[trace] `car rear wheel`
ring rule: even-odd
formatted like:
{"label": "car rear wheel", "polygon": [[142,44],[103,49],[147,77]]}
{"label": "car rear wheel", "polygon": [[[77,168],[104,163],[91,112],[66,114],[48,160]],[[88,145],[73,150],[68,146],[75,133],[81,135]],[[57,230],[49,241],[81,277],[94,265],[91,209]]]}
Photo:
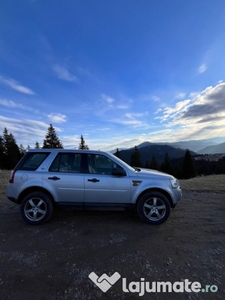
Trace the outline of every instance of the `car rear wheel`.
{"label": "car rear wheel", "polygon": [[32,193],[27,195],[23,200],[20,208],[21,210],[21,214],[24,220],[29,224],[33,225],[37,225],[42,224],[48,221],[52,214],[53,208],[52,202],[49,196],[46,194],[42,192],[34,192]]}
{"label": "car rear wheel", "polygon": [[140,198],[137,205],[137,211],[140,218],[145,222],[151,224],[160,224],[166,221],[169,216],[170,212],[170,204],[168,200],[164,195],[159,192],[148,192],[143,195]]}

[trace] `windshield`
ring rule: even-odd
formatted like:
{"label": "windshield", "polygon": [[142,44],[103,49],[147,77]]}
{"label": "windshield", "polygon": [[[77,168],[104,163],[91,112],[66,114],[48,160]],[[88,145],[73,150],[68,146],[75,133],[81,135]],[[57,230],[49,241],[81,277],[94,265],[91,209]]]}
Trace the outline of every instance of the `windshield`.
{"label": "windshield", "polygon": [[114,158],[115,158],[119,161],[120,161],[122,165],[124,165],[129,169],[134,172],[137,171],[137,170],[129,165],[121,159],[114,155],[115,154],[107,153]]}

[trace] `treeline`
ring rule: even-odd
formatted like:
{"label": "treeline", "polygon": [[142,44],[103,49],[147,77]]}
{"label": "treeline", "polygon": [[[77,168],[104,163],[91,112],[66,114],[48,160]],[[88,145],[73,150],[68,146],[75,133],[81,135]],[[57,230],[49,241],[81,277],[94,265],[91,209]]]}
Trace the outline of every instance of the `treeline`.
{"label": "treeline", "polygon": [[[140,167],[147,168],[164,172],[173,175],[179,179],[188,179],[197,176],[204,175],[221,174],[225,174],[225,156],[218,161],[213,161],[213,162],[202,160],[195,161],[195,160],[191,155],[189,150],[186,151],[184,157],[170,160],[168,153],[165,154],[164,161],[160,164],[153,155],[149,161],[146,161],[145,166],[141,162],[141,156],[139,151],[136,145],[133,152],[131,155],[129,164],[134,167]],[[115,155],[122,159],[120,152],[117,148]]]}
{"label": "treeline", "polygon": [[[186,179],[194,177],[198,175],[225,174],[225,156],[218,161],[209,161],[201,160],[195,161],[191,155],[189,150],[187,150],[183,158],[173,159],[171,160],[168,154],[166,152],[163,163],[159,163],[153,155],[150,160],[146,162],[144,166],[141,162],[141,158],[140,153],[136,145],[133,152],[131,155],[129,164],[134,167],[140,167],[152,169],[164,172],[173,175],[177,178],[182,179]],[[12,133],[5,128],[1,137],[0,135],[0,169],[13,169],[18,162],[23,156],[31,147],[28,145],[26,148],[21,144],[18,146],[14,137]],[[42,147],[37,141],[33,148],[39,149],[54,148],[63,148],[63,144],[58,137],[54,127],[50,123],[50,125],[43,141]],[[89,150],[82,135],[81,136],[79,145],[78,149]],[[114,155],[122,159],[121,155],[118,149]]]}
{"label": "treeline", "polygon": [[[4,128],[3,134],[0,138],[0,169],[13,169],[26,152],[28,150],[31,148],[29,145],[25,148],[21,143],[19,147],[12,133],[7,130],[7,128]],[[63,145],[58,136],[56,132],[54,127],[50,124],[44,140],[43,139],[43,143],[42,147],[37,141],[32,149],[33,148],[40,149],[55,148],[59,148],[63,149]],[[81,136],[81,140],[79,145],[79,149],[84,149],[88,150],[89,149],[87,145],[86,146],[85,141],[82,135]]]}

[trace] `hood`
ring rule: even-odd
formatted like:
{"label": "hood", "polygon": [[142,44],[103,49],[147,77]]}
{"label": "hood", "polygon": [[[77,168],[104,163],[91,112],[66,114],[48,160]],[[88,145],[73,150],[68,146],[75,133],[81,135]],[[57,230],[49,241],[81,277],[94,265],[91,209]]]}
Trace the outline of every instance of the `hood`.
{"label": "hood", "polygon": [[149,169],[139,168],[140,171],[136,173],[138,177],[155,177],[166,178],[170,179],[171,178],[175,178],[172,175],[158,171],[157,170]]}

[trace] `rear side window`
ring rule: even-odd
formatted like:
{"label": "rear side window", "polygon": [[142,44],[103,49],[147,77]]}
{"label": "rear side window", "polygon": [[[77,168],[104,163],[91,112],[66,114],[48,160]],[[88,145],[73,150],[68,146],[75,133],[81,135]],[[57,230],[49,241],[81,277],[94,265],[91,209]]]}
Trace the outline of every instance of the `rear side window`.
{"label": "rear side window", "polygon": [[35,171],[42,163],[50,153],[44,152],[36,152],[38,153],[32,152],[28,152],[22,159],[19,163],[17,167],[16,166],[16,170],[20,170]]}
{"label": "rear side window", "polygon": [[81,171],[81,154],[79,153],[59,153],[53,162],[49,169],[50,172],[54,172],[71,173],[80,173]]}

